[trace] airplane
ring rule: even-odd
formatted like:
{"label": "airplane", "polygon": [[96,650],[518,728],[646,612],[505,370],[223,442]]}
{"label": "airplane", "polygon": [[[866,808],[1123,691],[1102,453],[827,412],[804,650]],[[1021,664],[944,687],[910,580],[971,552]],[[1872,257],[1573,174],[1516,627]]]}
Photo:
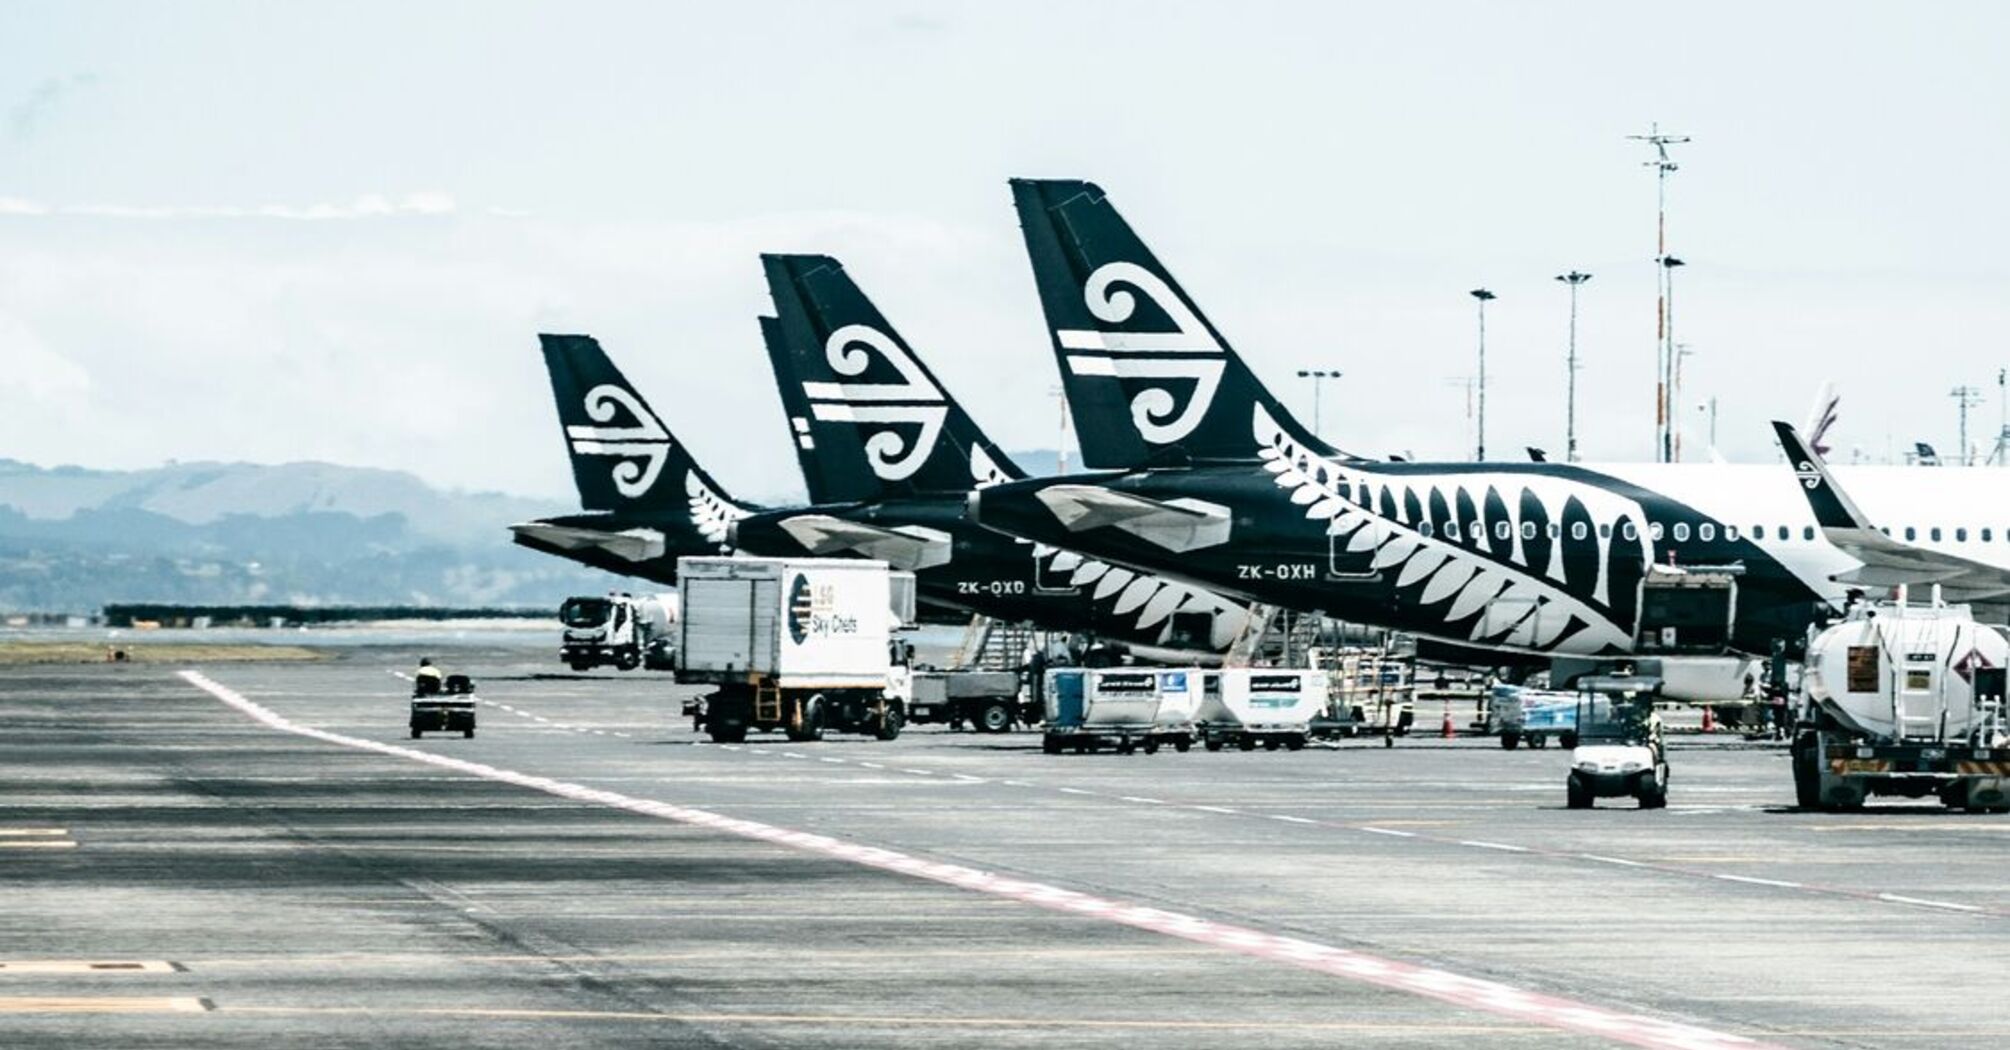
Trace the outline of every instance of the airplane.
{"label": "airplane", "polygon": [[[1143,571],[1159,571],[1248,600],[1413,633],[1431,656],[1484,665],[1545,662],[1558,656],[1619,657],[1652,647],[1640,626],[1647,577],[1710,568],[1735,577],[1732,617],[1724,638],[1733,653],[1765,654],[1778,639],[1796,653],[1809,626],[1839,609],[1847,589],[1835,580],[1858,562],[1823,534],[1789,474],[1777,465],[1379,462],[1344,454],[1305,429],[1259,381],[1096,185],[1077,180],[1019,180],[1010,183],[1041,302],[1090,474],[1005,483],[972,494],[971,515],[983,525]],[[1948,472],[1861,467],[1849,474],[1883,521],[1917,521],[1923,511],[1950,517],[1999,486],[1947,485]],[[1994,499],[1965,526],[1943,525],[1957,546],[1988,528],[2010,529],[2010,507]],[[1721,667],[1684,686],[1703,699],[1731,699],[1742,675]]]}
{"label": "airplane", "polygon": [[[743,552],[763,556],[843,555],[875,557],[917,572],[918,597],[929,609],[981,614],[1005,622],[1029,622],[1044,629],[1081,632],[1147,649],[1220,652],[1242,628],[1247,610],[1202,591],[1008,539],[960,520],[977,469],[986,480],[1024,477],[946,395],[923,407],[943,423],[916,434],[915,485],[950,484],[943,472],[958,486],[921,499],[918,487],[886,491],[867,460],[884,446],[851,426],[826,427],[828,457],[804,455],[802,463],[816,502],[763,517],[741,537],[734,525],[770,510],[733,497],[702,468],[591,336],[542,335],[541,343],[584,512],[510,525],[514,543],[601,569],[674,585],[679,556]],[[854,288],[850,289],[870,322],[892,331]],[[839,270],[820,287],[849,286]],[[783,392],[802,396],[802,383],[789,382]],[[845,461],[848,442],[863,448]],[[881,499],[896,490],[911,498]],[[941,389],[923,369],[929,388]],[[918,362],[902,348],[900,360]]]}
{"label": "airplane", "polygon": [[1024,622],[1149,648],[1220,652],[1228,647],[1248,619],[1246,607],[1183,583],[1108,565],[1052,546],[1015,540],[967,521],[964,510],[971,491],[1027,476],[969,416],[835,259],[818,255],[763,255],[762,261],[776,315],[762,318],[763,334],[812,505],[752,513],[734,520],[730,539],[743,549],[800,555],[872,557],[915,572],[920,595],[932,603],[1010,622]]}
{"label": "airplane", "polygon": [[2005,524],[2003,499],[1986,500],[1991,512],[1959,521],[1994,520],[1998,525],[1940,524],[1891,526],[1879,526],[1842,487],[1820,451],[1789,424],[1776,420],[1772,424],[1825,539],[1861,564],[1835,577],[1835,582],[1872,591],[1898,588],[1938,587],[1945,601],[1970,604],[1979,619],[2002,624],[2010,614],[2010,542],[1998,543],[1992,531]]}
{"label": "airplane", "polygon": [[612,572],[675,585],[678,557],[730,553],[729,524],[763,508],[732,498],[691,456],[592,337],[583,335],[542,334],[540,340],[583,512],[510,525],[514,543]]}

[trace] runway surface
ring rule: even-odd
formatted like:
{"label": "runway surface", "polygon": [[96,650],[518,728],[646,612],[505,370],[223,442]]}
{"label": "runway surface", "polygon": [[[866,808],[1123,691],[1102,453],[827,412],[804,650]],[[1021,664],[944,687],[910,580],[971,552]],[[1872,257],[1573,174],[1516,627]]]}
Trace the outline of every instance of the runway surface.
{"label": "runway surface", "polygon": [[1784,751],[1718,737],[1677,739],[1669,809],[1563,809],[1564,751],[1502,752],[1493,741],[1420,739],[1273,753],[1044,756],[1033,733],[984,736],[917,727],[892,743],[837,735],[819,744],[702,742],[676,715],[684,690],[658,674],[562,674],[543,652],[468,648],[447,659],[480,681],[479,734],[406,740],[404,671],[417,650],[357,648],[317,665],[13,668],[0,675],[0,1046],[1116,1046],[1439,1046],[1476,1039],[1513,1046],[2001,1046],[2010,1033],[2000,962],[2010,939],[2010,821],[1897,804],[1837,816],[1794,812]]}

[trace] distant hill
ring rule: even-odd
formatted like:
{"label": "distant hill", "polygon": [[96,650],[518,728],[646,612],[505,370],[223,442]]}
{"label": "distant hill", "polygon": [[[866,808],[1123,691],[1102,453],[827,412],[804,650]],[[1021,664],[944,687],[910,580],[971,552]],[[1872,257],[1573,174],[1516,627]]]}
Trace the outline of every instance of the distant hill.
{"label": "distant hill", "polygon": [[0,609],[89,613],[108,601],[287,602],[311,604],[554,605],[566,595],[619,587],[620,579],[515,546],[504,529],[509,523],[572,509],[558,502],[498,494],[441,491],[404,472],[324,464],[177,463],[135,472],[46,467],[0,458]]}

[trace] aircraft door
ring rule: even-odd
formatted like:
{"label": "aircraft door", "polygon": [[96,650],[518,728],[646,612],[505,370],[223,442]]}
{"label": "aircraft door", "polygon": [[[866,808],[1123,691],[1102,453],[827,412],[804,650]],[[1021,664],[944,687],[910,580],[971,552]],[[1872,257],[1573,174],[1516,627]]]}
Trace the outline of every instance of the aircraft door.
{"label": "aircraft door", "polygon": [[1368,579],[1376,576],[1374,561],[1376,553],[1387,537],[1387,527],[1380,519],[1363,515],[1361,524],[1342,533],[1338,531],[1340,518],[1328,531],[1329,553],[1327,573],[1329,579]]}

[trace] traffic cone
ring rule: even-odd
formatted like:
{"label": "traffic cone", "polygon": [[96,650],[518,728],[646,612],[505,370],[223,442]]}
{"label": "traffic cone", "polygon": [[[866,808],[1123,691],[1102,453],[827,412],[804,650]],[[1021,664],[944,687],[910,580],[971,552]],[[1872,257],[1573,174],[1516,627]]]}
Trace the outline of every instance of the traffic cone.
{"label": "traffic cone", "polygon": [[1715,731],[1716,726],[1715,722],[1714,709],[1709,706],[1705,706],[1703,710],[1701,728],[1701,732],[1706,733],[1711,733]]}
{"label": "traffic cone", "polygon": [[1444,711],[1441,727],[1441,738],[1446,739],[1452,739],[1455,735],[1455,729],[1452,714],[1448,704]]}

